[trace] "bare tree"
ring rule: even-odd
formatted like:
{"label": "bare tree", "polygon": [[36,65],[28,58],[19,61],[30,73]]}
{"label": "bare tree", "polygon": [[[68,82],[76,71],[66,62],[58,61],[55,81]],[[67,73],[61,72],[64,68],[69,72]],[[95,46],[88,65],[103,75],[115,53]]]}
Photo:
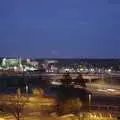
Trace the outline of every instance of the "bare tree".
{"label": "bare tree", "polygon": [[0,105],[3,111],[11,114],[15,117],[16,120],[20,120],[23,116],[21,115],[23,115],[24,107],[28,99],[26,96],[21,95],[20,89],[17,90],[17,95],[6,95],[2,97],[4,98],[0,101]]}

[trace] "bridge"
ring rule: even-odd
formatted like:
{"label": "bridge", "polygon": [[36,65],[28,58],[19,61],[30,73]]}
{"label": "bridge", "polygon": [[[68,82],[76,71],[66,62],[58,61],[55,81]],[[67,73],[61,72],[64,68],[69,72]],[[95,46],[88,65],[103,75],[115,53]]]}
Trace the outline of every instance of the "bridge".
{"label": "bridge", "polygon": [[[104,77],[104,74],[82,74],[84,79],[92,80],[93,79],[99,79]],[[58,73],[60,74],[54,73],[50,73],[46,74],[52,79],[54,80],[58,80],[62,78],[64,74],[65,73]],[[69,75],[73,78],[71,79],[75,79],[78,75],[77,73],[73,73]]]}

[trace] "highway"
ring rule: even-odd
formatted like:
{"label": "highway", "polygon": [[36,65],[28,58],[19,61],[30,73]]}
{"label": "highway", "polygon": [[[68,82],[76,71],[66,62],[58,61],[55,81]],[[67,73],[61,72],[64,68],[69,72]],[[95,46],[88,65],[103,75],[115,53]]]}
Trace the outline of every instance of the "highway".
{"label": "highway", "polygon": [[[87,90],[88,90],[94,94],[104,95],[111,96],[119,96],[120,94],[120,85],[114,85],[107,83],[103,80],[103,82],[102,80],[105,75],[106,74],[94,74],[91,73],[87,74],[82,74],[83,78],[86,79],[90,80],[89,83],[86,84],[87,88]],[[59,74],[53,73],[49,73],[48,76],[51,76],[49,77],[53,80],[49,82],[51,82],[51,85],[61,85],[60,81],[61,77],[62,79],[63,73]],[[101,79],[101,82],[100,80],[99,80],[100,82],[96,83],[92,83],[91,81],[92,79]],[[73,79],[77,77],[78,75],[77,73],[73,73],[69,75],[73,78]],[[79,87],[77,88],[82,87],[78,85],[74,85],[74,87]],[[116,75],[115,72],[114,75]]]}
{"label": "highway", "polygon": [[119,85],[115,85],[103,84],[102,84],[88,83],[87,85],[87,89],[94,94],[102,95],[111,96],[120,96],[120,86]]}
{"label": "highway", "polygon": [[[113,85],[105,83],[99,84],[101,83],[87,83],[86,85],[87,87],[85,88],[93,94],[103,95],[104,97],[104,95],[107,96],[120,96],[120,85]],[[58,86],[62,84],[60,81],[51,81],[51,85],[58,85]],[[77,88],[81,88],[81,86],[79,85],[74,85],[73,83],[73,87]]]}

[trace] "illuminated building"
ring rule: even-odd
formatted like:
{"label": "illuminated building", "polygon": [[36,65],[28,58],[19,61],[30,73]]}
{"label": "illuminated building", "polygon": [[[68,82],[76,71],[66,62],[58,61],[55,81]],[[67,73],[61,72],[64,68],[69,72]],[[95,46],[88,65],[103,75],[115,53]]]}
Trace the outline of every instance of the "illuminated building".
{"label": "illuminated building", "polygon": [[2,65],[4,67],[11,67],[18,66],[22,64],[21,62],[21,58],[15,59],[11,59],[3,58],[1,66]]}

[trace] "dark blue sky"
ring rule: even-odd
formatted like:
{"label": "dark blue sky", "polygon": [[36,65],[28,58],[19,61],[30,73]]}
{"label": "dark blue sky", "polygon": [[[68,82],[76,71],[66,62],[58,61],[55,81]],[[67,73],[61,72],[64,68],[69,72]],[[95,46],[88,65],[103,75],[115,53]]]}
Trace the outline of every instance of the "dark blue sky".
{"label": "dark blue sky", "polygon": [[34,57],[83,57],[90,57],[88,58],[94,57],[101,58],[99,57],[110,58],[120,58],[120,0],[0,0],[0,56],[11,56]]}

